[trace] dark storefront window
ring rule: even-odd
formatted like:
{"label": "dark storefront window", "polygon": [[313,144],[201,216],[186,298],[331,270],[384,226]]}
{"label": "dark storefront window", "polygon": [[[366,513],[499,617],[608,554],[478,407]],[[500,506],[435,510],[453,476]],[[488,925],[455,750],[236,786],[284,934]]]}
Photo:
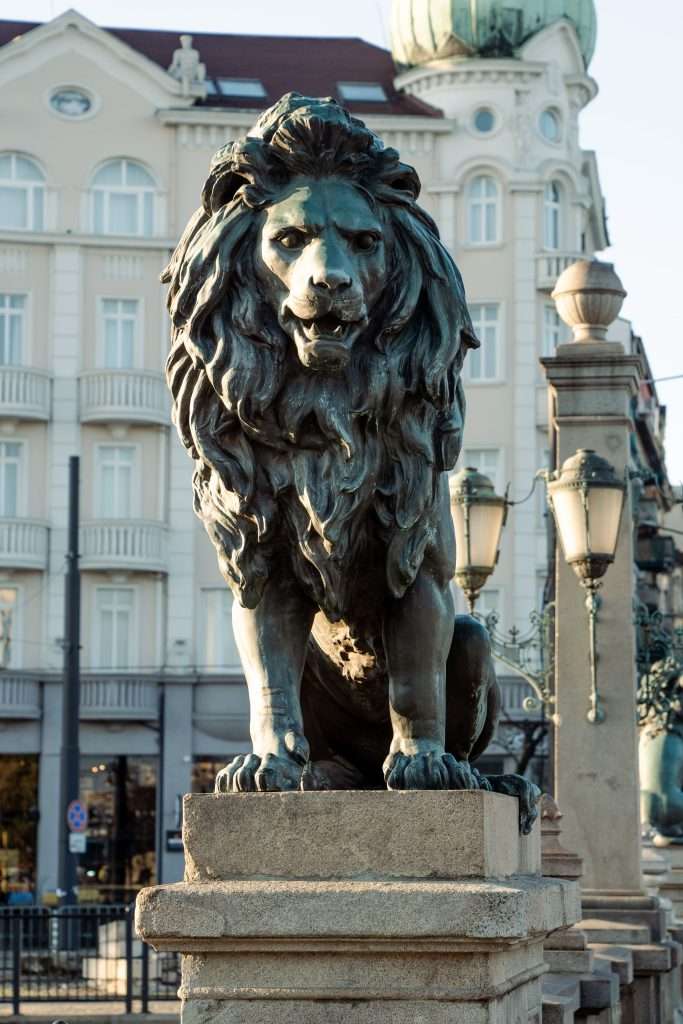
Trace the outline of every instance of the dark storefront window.
{"label": "dark storefront window", "polygon": [[156,803],[157,759],[149,757],[120,755],[97,758],[81,757],[81,794],[88,808],[87,850],[79,859],[79,880],[81,901],[125,902],[140,888],[156,882]]}
{"label": "dark storefront window", "polygon": [[33,902],[35,890],[38,787],[38,756],[0,755],[0,903],[14,905]]}

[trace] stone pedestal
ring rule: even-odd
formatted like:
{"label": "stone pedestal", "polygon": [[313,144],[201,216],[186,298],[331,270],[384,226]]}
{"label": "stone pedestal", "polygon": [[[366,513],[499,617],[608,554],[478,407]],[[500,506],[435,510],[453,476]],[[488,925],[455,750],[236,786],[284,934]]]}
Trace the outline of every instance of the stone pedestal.
{"label": "stone pedestal", "polygon": [[580,916],[576,883],[540,877],[540,830],[525,839],[518,834],[517,801],[487,792],[314,792],[185,797],[184,833],[186,868],[185,882],[143,890],[138,899],[136,921],[140,935],[156,949],[183,952],[183,1024],[491,1024],[540,1024],[544,937]]}

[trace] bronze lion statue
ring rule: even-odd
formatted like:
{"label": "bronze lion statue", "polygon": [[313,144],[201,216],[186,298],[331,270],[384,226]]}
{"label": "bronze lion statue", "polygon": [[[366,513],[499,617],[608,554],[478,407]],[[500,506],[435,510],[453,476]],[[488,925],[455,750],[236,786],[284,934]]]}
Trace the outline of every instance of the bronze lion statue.
{"label": "bronze lion statue", "polygon": [[460,376],[467,349],[477,346],[458,269],[440,241],[433,219],[418,206],[418,174],[332,99],[312,99],[291,93],[263,114],[246,137],[219,150],[212,162],[199,209],[191,219],[163,277],[169,287],[172,344],[166,368],[179,435],[194,461],[194,507],[217,550],[221,572],[235,594],[233,626],[248,686],[253,752],[234,759],[217,777],[216,790],[267,791],[301,788],[486,788],[520,796],[522,830],[531,829],[539,791],[518,776],[482,777],[471,765],[493,734],[500,699],[485,629],[469,616],[455,617],[451,589],[455,552],[447,478],[460,452],[465,402]]}

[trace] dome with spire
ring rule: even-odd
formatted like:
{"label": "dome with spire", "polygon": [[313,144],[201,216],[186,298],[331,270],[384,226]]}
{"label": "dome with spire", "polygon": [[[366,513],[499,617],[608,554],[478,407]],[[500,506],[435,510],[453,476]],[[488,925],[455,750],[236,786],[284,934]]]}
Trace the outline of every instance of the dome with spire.
{"label": "dome with spire", "polygon": [[397,65],[405,68],[444,58],[481,56],[498,57],[513,57],[518,47],[539,31],[564,18],[569,20],[575,28],[586,68],[594,53],[597,30],[597,18],[594,0],[393,0],[392,29],[392,52]]}

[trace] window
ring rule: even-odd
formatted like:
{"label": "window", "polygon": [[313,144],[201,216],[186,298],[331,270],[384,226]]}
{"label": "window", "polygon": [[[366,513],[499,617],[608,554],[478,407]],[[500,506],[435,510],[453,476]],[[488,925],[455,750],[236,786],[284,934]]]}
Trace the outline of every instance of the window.
{"label": "window", "polygon": [[547,250],[559,250],[561,241],[561,187],[558,182],[552,181],[545,186],[544,197],[544,245]]}
{"label": "window", "polygon": [[481,108],[475,112],[473,120],[474,126],[476,131],[482,134],[491,133],[494,129],[496,120],[494,112],[488,108]]}
{"label": "window", "polygon": [[499,191],[497,183],[490,175],[480,175],[471,180],[467,190],[468,206],[468,241],[472,244],[483,245],[497,242],[499,237],[498,223],[499,219]]}
{"label": "window", "polygon": [[45,181],[43,173],[32,160],[14,153],[2,153],[0,157],[0,228],[8,230],[29,230],[42,231],[44,225]]}
{"label": "window", "polygon": [[554,305],[545,305],[544,310],[543,339],[542,352],[543,356],[550,357],[554,356],[558,345],[562,343],[565,337],[566,333],[563,322],[560,317]]}
{"label": "window", "polygon": [[0,293],[0,366],[16,366],[21,365],[24,345],[26,295]]}
{"label": "window", "polygon": [[0,517],[14,518],[19,516],[20,496],[22,443],[17,442],[5,442],[0,442]]}
{"label": "window", "polygon": [[101,445],[97,449],[98,467],[97,514],[103,518],[131,518],[133,514],[133,493],[135,461],[136,450],[134,446],[110,445]]}
{"label": "window", "polygon": [[341,82],[338,85],[340,97],[348,101],[367,102],[387,102],[387,96],[383,86],[378,83]]}
{"label": "window", "polygon": [[133,367],[135,362],[136,338],[138,331],[139,304],[137,300],[121,299],[103,299],[101,305],[101,313],[103,348],[102,355],[103,366],[108,369],[128,369]]}
{"label": "window", "polygon": [[17,667],[17,619],[16,615],[17,609],[17,589],[13,587],[0,586],[0,670],[12,667]]}
{"label": "window", "polygon": [[542,136],[549,142],[556,143],[560,141],[561,137],[561,122],[559,114],[555,110],[547,109],[542,112],[539,119],[539,126]]}
{"label": "window", "polygon": [[156,184],[150,174],[140,165],[130,160],[123,159],[111,161],[100,168],[93,179],[92,188],[92,211],[94,232],[100,234],[150,236],[155,233],[155,223],[154,211]]}
{"label": "window", "polygon": [[500,338],[499,305],[495,303],[475,303],[469,306],[475,332],[481,343],[480,348],[469,351],[465,360],[466,378],[471,381],[482,381],[498,379],[500,371],[500,356],[499,352]]}
{"label": "window", "polygon": [[261,98],[267,96],[266,91],[263,85],[259,80],[245,79],[240,79],[218,78],[216,81],[221,94],[227,96],[251,98]]}
{"label": "window", "polygon": [[232,610],[233,598],[231,593],[226,587],[201,590],[201,609],[203,614],[204,636],[203,648],[198,659],[200,668],[210,671],[240,670],[241,665],[232,627]]}
{"label": "window", "polygon": [[133,588],[120,588],[109,587],[96,589],[96,620],[95,657],[96,667],[103,669],[126,669],[132,667],[133,655],[134,595]]}
{"label": "window", "polygon": [[491,448],[468,448],[463,451],[459,464],[459,468],[471,467],[476,469],[491,480],[497,493],[502,493],[503,489],[501,466],[501,453],[499,449]]}

